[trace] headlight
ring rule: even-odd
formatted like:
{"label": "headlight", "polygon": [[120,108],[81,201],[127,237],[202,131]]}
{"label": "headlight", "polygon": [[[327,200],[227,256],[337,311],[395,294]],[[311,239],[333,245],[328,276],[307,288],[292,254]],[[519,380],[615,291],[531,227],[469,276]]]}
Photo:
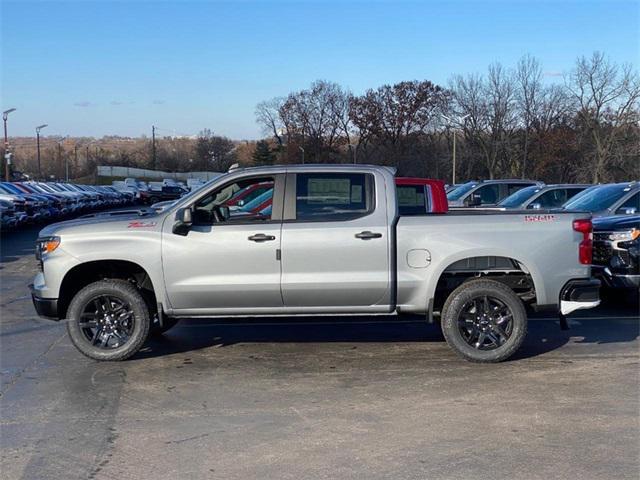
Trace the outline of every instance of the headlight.
{"label": "headlight", "polygon": [[616,232],[609,234],[608,239],[612,241],[630,241],[634,240],[640,236],[640,229],[635,228],[631,230],[626,232]]}
{"label": "headlight", "polygon": [[36,258],[40,261],[43,257],[43,255],[50,253],[57,249],[60,243],[60,237],[54,236],[49,237],[45,237],[39,238],[36,242]]}

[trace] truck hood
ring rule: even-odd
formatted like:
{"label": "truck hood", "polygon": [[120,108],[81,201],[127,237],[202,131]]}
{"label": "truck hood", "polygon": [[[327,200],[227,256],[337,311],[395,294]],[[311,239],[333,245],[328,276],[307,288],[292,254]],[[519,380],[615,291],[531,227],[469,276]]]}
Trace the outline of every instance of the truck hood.
{"label": "truck hood", "polygon": [[40,231],[39,236],[52,236],[61,234],[67,231],[89,231],[100,232],[122,230],[153,229],[161,223],[162,218],[154,212],[146,210],[129,210],[125,211],[97,213],[49,225]]}
{"label": "truck hood", "polygon": [[619,216],[601,217],[594,219],[593,224],[594,231],[609,231],[624,230],[634,228],[640,228],[640,215],[617,215]]}

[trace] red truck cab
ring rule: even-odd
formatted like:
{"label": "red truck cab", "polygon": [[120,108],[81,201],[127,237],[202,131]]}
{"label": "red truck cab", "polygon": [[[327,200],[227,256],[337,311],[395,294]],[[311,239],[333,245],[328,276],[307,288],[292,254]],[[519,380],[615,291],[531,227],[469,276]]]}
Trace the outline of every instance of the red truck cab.
{"label": "red truck cab", "polygon": [[444,182],[439,180],[411,177],[396,177],[395,181],[397,193],[399,214],[402,216],[415,215],[421,215],[427,213],[447,213],[448,209],[448,204]]}

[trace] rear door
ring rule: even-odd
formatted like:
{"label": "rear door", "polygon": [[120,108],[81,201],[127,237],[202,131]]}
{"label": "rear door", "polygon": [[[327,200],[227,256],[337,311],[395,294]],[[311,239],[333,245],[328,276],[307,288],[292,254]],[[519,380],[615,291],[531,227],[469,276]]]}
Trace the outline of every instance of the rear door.
{"label": "rear door", "polygon": [[375,174],[370,172],[349,172],[340,173],[311,172],[287,175],[282,232],[281,288],[285,307],[299,308],[303,311],[311,311],[315,308],[324,311],[344,311],[357,312],[388,311],[390,302],[390,263],[388,246],[389,238],[385,192],[376,190]]}

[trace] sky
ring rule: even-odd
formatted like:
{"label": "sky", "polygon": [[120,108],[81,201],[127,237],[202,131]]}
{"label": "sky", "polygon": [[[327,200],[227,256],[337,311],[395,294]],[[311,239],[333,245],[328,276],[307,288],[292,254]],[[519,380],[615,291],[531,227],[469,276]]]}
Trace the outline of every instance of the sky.
{"label": "sky", "polygon": [[490,63],[497,61],[512,68],[523,54],[531,54],[541,61],[547,82],[560,82],[579,56],[602,50],[616,63],[631,63],[637,69],[640,57],[640,1],[479,1],[465,0],[409,2],[395,1],[228,1],[82,1],[70,2],[1,0],[1,108],[17,108],[9,117],[9,136],[32,136],[36,126],[47,122],[47,135],[91,136],[116,135],[130,136],[151,135],[151,125],[157,125],[159,135],[193,135],[206,128],[238,140],[262,137],[254,112],[257,102],[303,89],[316,79],[335,81],[358,95],[381,85],[406,80],[429,80],[444,86],[454,73],[484,73]]}

